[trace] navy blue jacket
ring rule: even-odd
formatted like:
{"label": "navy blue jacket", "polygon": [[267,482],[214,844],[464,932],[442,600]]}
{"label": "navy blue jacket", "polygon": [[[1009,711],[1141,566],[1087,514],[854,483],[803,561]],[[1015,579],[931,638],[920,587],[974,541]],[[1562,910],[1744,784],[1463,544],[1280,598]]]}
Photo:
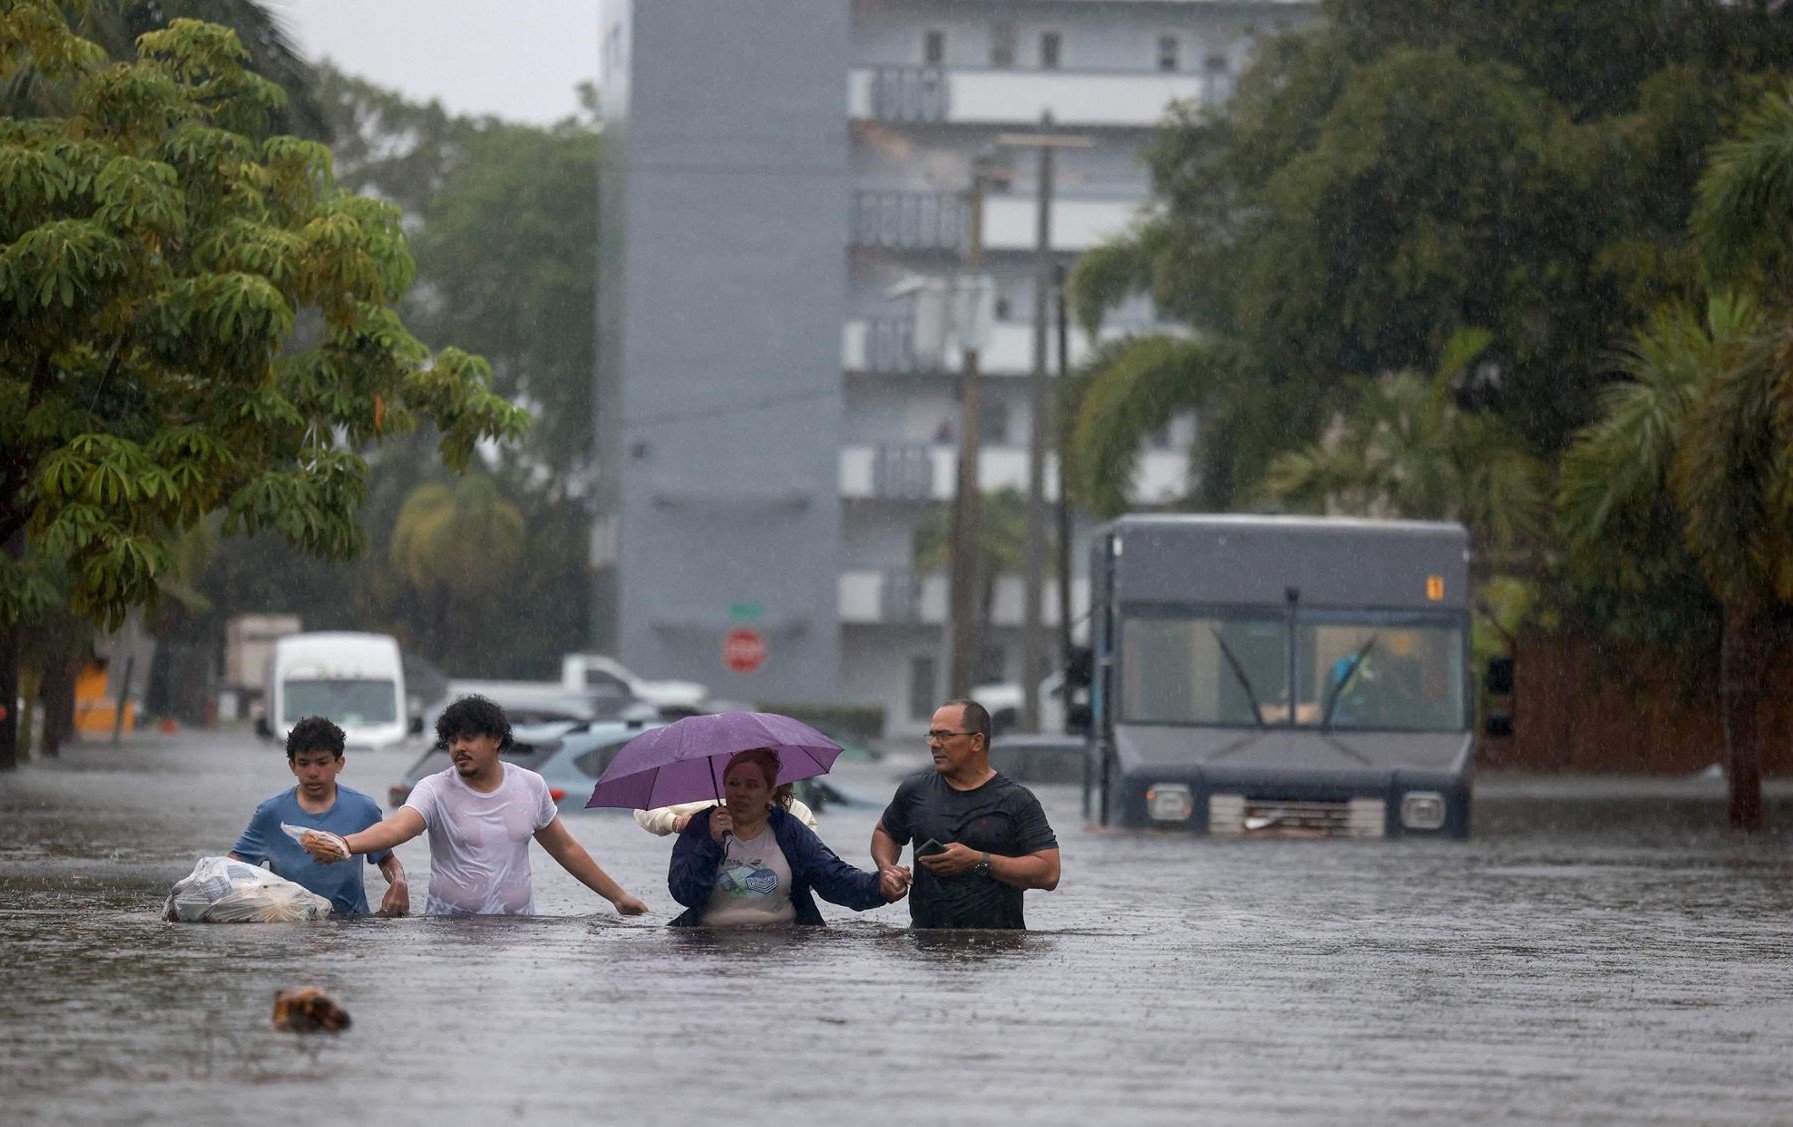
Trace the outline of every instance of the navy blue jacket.
{"label": "navy blue jacket", "polygon": [[[792,872],[791,899],[797,925],[824,926],[824,921],[811,894],[811,887],[826,900],[861,912],[886,903],[878,887],[878,875],[847,864],[798,819],[776,805],[768,811],[768,822]],[[672,926],[697,926],[708,903],[724,853],[722,848],[709,834],[712,807],[694,813],[676,841],[670,863],[668,883],[671,895],[688,910],[670,922]]]}

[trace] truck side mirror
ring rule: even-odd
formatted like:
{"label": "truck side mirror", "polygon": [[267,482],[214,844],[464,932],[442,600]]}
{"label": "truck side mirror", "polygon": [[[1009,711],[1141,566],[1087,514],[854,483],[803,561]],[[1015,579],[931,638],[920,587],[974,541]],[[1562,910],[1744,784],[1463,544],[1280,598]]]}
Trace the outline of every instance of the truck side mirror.
{"label": "truck side mirror", "polygon": [[416,736],[424,734],[424,723],[422,715],[415,715],[410,718],[408,730],[410,735]]}
{"label": "truck side mirror", "polygon": [[1093,709],[1087,702],[1067,706],[1065,714],[1065,727],[1067,734],[1088,735],[1093,723]]}
{"label": "truck side mirror", "polygon": [[1065,673],[1064,705],[1065,727],[1067,734],[1089,735],[1093,724],[1093,713],[1091,691],[1094,669],[1093,652],[1090,647],[1073,647],[1068,656]]}
{"label": "truck side mirror", "polygon": [[1065,676],[1066,686],[1075,686],[1088,687],[1093,681],[1093,651],[1088,646],[1079,646],[1071,649],[1068,655]]}

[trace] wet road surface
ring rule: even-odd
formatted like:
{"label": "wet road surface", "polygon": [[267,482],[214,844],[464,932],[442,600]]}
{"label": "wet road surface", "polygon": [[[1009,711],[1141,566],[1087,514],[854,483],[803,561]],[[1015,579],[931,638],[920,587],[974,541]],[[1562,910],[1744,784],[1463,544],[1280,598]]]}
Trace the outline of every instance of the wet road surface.
{"label": "wet road surface", "polygon": [[[1749,841],[1725,833],[1719,783],[1482,779],[1469,842],[1222,842],[1168,834],[1085,830],[1075,788],[1037,787],[1064,849],[1061,889],[1028,895],[1028,935],[909,933],[903,904],[858,915],[823,903],[829,930],[750,934],[671,931],[665,872],[670,846],[616,812],[569,815],[568,827],[655,914],[625,921],[534,849],[538,918],[525,920],[352,919],[305,925],[177,925],[159,919],[167,889],[199,855],[226,851],[257,802],[292,782],[278,749],[244,734],[185,734],[82,749],[0,779],[0,1119],[9,1124],[369,1121],[390,1124],[706,1122],[727,1124],[1218,1123],[1233,1126],[1364,1123],[1793,1124],[1793,790],[1771,790],[1769,832]],[[858,865],[896,767],[841,763],[835,781],[879,805],[824,811],[822,837]],[[276,987],[321,984],[353,1015],[347,1033],[301,1037],[268,1028]],[[382,800],[419,752],[352,753],[341,780]],[[421,909],[429,853],[421,838],[399,849]],[[370,901],[385,887],[368,869]]]}

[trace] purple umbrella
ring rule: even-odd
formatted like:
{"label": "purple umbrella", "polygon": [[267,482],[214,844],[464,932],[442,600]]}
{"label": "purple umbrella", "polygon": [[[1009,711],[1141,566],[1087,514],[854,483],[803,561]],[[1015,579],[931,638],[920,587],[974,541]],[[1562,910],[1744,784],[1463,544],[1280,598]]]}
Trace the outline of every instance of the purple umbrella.
{"label": "purple umbrella", "polygon": [[756,748],[769,748],[778,754],[781,766],[775,786],[827,773],[843,748],[810,726],[779,714],[730,711],[686,717],[662,728],[649,730],[622,747],[602,774],[586,806],[645,809],[722,797],[723,769],[734,754]]}

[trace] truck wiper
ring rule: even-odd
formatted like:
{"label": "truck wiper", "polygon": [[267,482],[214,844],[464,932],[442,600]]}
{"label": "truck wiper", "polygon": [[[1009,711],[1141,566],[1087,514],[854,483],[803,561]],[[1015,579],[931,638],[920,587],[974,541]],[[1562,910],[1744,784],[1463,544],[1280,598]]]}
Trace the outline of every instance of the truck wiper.
{"label": "truck wiper", "polygon": [[1377,635],[1372,635],[1356,653],[1349,670],[1329,694],[1319,727],[1322,732],[1329,731],[1332,714],[1347,688],[1357,676],[1362,667],[1364,659],[1377,641]]}
{"label": "truck wiper", "polygon": [[1210,626],[1210,631],[1213,635],[1229,665],[1246,694],[1256,723],[1261,729],[1268,726],[1263,717],[1260,705],[1252,685],[1240,662],[1216,629]]}

